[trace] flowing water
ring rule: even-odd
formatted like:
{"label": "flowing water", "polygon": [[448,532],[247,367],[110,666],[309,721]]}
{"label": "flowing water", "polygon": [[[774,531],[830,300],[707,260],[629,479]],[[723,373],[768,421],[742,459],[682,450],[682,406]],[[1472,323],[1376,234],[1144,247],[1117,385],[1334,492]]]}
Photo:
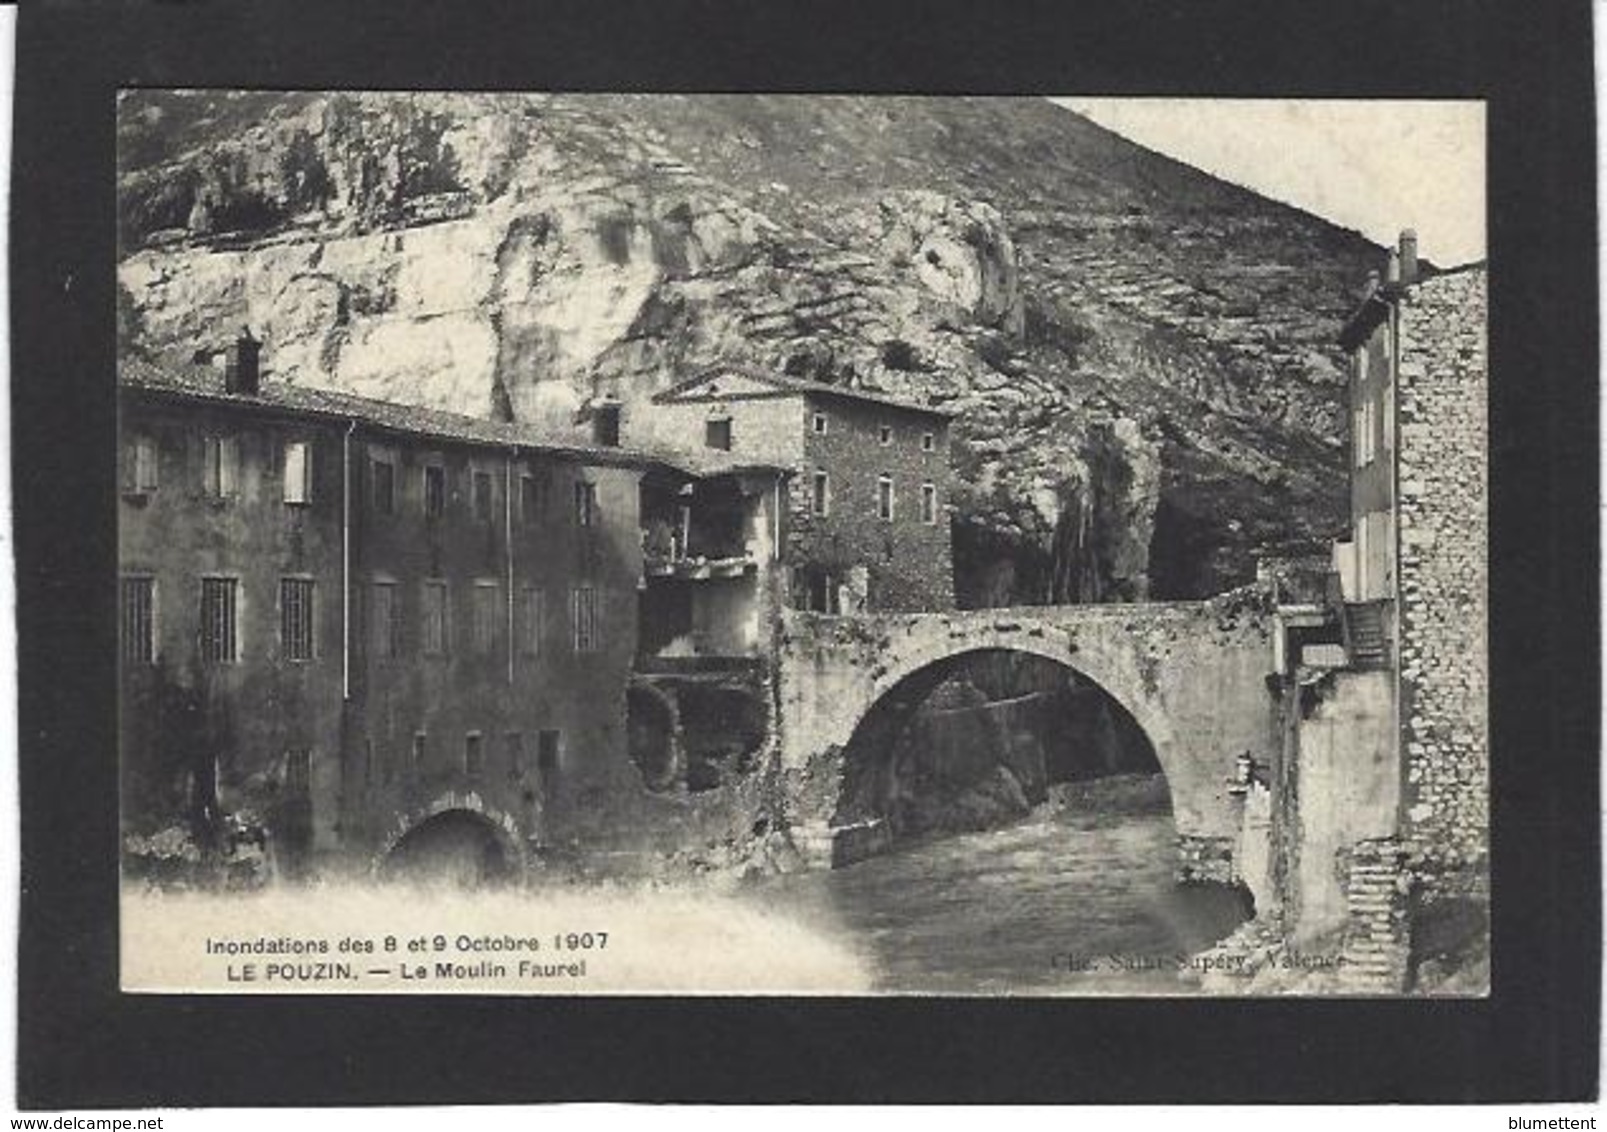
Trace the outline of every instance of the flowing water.
{"label": "flowing water", "polygon": [[1173,879],[1175,828],[1169,813],[1107,813],[1044,809],[1009,827],[918,843],[838,870],[782,876],[767,883],[765,896],[804,914],[812,926],[862,955],[878,992],[955,994],[1189,994],[1195,989],[1187,959],[1233,930],[1249,913],[1237,893],[1220,886],[1179,886]]}

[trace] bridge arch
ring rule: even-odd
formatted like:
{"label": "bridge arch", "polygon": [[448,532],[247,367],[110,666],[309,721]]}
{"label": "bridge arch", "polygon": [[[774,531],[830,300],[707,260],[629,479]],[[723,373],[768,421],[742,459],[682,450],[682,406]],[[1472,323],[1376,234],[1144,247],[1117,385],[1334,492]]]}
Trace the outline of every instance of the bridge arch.
{"label": "bridge arch", "polygon": [[792,826],[807,858],[825,861],[835,836],[832,821],[844,753],[872,707],[909,680],[916,685],[965,654],[993,649],[1039,656],[1073,670],[1112,697],[1149,740],[1170,789],[1179,841],[1179,874],[1215,879],[1226,875],[1241,818],[1227,787],[1238,756],[1246,752],[1266,766],[1276,757],[1278,739],[1274,702],[1266,687],[1271,643],[1267,621],[1245,605],[1213,601],[1050,607],[836,617],[786,610],[778,676],[781,763],[792,784]]}

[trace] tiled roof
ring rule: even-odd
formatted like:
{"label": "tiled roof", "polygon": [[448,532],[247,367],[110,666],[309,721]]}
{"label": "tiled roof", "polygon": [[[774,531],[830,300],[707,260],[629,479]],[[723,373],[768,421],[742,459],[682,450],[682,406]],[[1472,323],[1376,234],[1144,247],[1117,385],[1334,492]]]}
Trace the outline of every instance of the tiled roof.
{"label": "tiled roof", "polygon": [[679,382],[652,398],[657,402],[667,401],[696,386],[724,374],[734,374],[750,380],[769,385],[784,393],[812,394],[879,404],[938,417],[953,418],[957,413],[895,396],[879,390],[837,385],[775,373],[761,369],[738,365],[717,365],[704,370],[695,377]]}
{"label": "tiled roof", "polygon": [[280,411],[293,415],[344,421],[354,420],[386,431],[479,445],[521,449],[564,456],[599,465],[644,466],[656,463],[679,467],[669,455],[628,449],[580,444],[547,435],[525,423],[503,422],[265,379],[255,395],[228,392],[220,369],[182,359],[153,359],[128,355],[119,362],[120,388],[214,404]]}

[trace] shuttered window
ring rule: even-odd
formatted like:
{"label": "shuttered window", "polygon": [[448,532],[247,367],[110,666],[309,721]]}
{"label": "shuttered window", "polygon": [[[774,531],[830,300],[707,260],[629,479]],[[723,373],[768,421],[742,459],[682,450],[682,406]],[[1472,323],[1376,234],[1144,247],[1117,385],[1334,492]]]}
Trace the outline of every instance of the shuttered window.
{"label": "shuttered window", "polygon": [[473,645],[476,653],[487,654],[495,650],[500,637],[504,612],[499,585],[494,582],[477,582],[473,591],[472,629]]}
{"label": "shuttered window", "polygon": [[200,630],[202,659],[210,663],[235,663],[239,658],[238,621],[238,580],[231,578],[203,578],[201,585]]}
{"label": "shuttered window", "polygon": [[226,498],[236,496],[238,488],[238,446],[234,436],[205,436],[203,443],[203,481],[206,494],[218,498]]}
{"label": "shuttered window", "polygon": [[599,634],[597,595],[594,587],[577,587],[572,593],[573,643],[576,653],[589,653],[597,651],[600,643]]}
{"label": "shuttered window", "polygon": [[421,644],[423,653],[430,656],[443,656],[448,652],[449,631],[448,590],[445,582],[426,582],[423,589],[422,634]]}
{"label": "shuttered window", "polygon": [[311,502],[312,488],[311,447],[306,441],[291,441],[284,446],[283,501],[288,504],[306,504]]}
{"label": "shuttered window", "polygon": [[426,516],[432,518],[442,517],[445,509],[445,469],[437,464],[424,467],[424,503]]}
{"label": "shuttered window", "polygon": [[545,615],[543,590],[538,587],[527,587],[520,593],[519,616],[519,641],[522,655],[532,657],[540,655]]}
{"label": "shuttered window", "polygon": [[158,457],[156,443],[150,436],[136,436],[129,449],[127,474],[125,488],[133,493],[148,494],[156,491],[158,484]]}
{"label": "shuttered window", "polygon": [[372,589],[371,646],[375,659],[390,660],[400,657],[402,650],[402,625],[399,588],[395,583],[374,583]]}
{"label": "shuttered window", "polygon": [[576,526],[589,527],[593,525],[596,507],[596,489],[594,484],[583,481],[574,484]]}

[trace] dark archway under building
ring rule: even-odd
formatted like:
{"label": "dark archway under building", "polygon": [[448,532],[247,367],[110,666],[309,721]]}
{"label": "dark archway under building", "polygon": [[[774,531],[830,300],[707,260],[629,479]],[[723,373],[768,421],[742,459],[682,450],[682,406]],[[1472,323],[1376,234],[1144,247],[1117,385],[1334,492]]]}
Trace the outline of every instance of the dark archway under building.
{"label": "dark archway under building", "polygon": [[453,809],[436,814],[418,823],[396,841],[381,863],[378,872],[381,880],[445,885],[469,889],[501,885],[517,879],[519,865],[504,833],[491,819],[471,810]]}

